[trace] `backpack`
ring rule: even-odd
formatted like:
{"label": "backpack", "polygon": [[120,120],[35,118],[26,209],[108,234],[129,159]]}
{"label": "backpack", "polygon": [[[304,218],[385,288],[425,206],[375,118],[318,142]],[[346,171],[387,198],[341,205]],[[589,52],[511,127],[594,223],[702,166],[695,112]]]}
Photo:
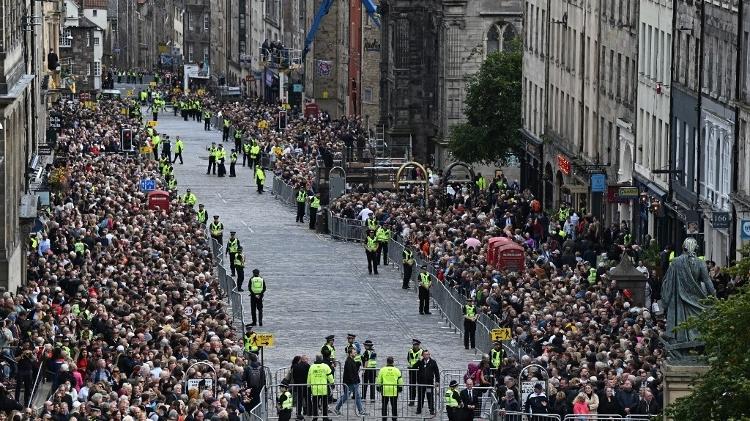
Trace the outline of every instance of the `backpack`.
{"label": "backpack", "polygon": [[464,376],[463,379],[465,383],[467,381],[466,380],[470,379],[474,380],[479,370],[479,365],[476,363],[469,363],[468,365],[467,372]]}
{"label": "backpack", "polygon": [[263,384],[263,371],[260,366],[254,367],[248,367],[247,379],[247,383],[248,387],[253,388],[260,388]]}

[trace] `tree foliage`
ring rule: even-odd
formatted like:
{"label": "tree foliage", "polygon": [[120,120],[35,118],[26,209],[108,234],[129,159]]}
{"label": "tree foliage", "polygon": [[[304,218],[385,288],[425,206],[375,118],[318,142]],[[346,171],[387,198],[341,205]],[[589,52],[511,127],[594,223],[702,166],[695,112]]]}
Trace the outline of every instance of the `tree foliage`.
{"label": "tree foliage", "polygon": [[705,345],[705,354],[706,362],[710,367],[708,372],[695,380],[692,393],[686,397],[678,399],[666,412],[676,420],[687,421],[720,420],[750,420],[750,289],[746,284],[735,294],[724,300],[713,298],[709,299],[709,305],[704,312],[684,323],[680,328],[698,330]]}
{"label": "tree foliage", "polygon": [[740,278],[747,279],[750,277],[750,243],[745,244],[738,252],[743,256],[742,259],[738,260],[735,265],[729,266],[723,269],[726,273],[733,277],[739,276]]}
{"label": "tree foliage", "polygon": [[522,90],[522,63],[523,55],[520,40],[512,40],[506,50],[490,54],[483,63],[478,73],[469,77],[465,105],[466,122],[452,127],[449,150],[457,160],[469,163],[488,163],[504,158],[509,154],[518,150],[518,131],[522,126],[521,112]]}

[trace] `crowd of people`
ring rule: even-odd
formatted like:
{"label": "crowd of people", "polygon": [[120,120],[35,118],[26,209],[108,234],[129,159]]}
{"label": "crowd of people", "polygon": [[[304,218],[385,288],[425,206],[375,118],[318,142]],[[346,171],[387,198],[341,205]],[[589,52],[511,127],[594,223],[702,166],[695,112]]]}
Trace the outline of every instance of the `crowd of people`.
{"label": "crowd of people", "polygon": [[[238,419],[240,413],[250,410],[257,385],[248,384],[249,372],[259,367],[255,354],[244,353],[242,337],[236,334],[224,303],[222,291],[213,272],[214,266],[204,223],[199,222],[193,207],[174,198],[171,212],[148,208],[147,198],[134,180],[159,177],[156,161],[141,156],[101,153],[113,148],[122,127],[143,128],[138,118],[119,112],[126,104],[119,100],[101,101],[95,109],[83,109],[80,103],[61,103],[55,111],[62,115],[63,124],[56,142],[57,160],[52,172],[50,208],[41,218],[28,258],[28,282],[16,295],[4,292],[4,340],[19,348],[15,400],[0,388],[1,410],[23,410],[24,419],[80,420],[84,419],[123,420],[149,419],[160,420]],[[51,384],[53,393],[38,415],[26,408],[37,367]],[[216,371],[218,395],[215,399],[204,387],[185,389],[184,378],[210,378],[206,364]]]}
{"label": "crowd of people", "polygon": [[[121,128],[133,130],[137,147],[151,143],[156,132],[144,127],[138,104],[117,100],[102,100],[90,110],[78,103],[62,102],[53,110],[63,121],[55,148],[61,158],[51,171],[50,210],[42,216],[29,253],[28,283],[16,294],[4,293],[2,340],[18,349],[14,354],[15,394],[0,387],[0,410],[28,411],[22,416],[56,419],[235,419],[258,400],[249,374],[259,367],[254,354],[244,352],[242,340],[233,329],[213,267],[204,221],[197,218],[192,206],[173,195],[172,213],[148,208],[146,197],[133,180],[153,178],[169,182],[157,161],[135,156],[103,153],[119,151]],[[412,253],[431,263],[438,281],[457,289],[502,326],[510,328],[524,355],[520,359],[508,356],[495,371],[483,363],[480,378],[495,386],[502,410],[578,414],[657,414],[662,408],[663,321],[660,315],[660,282],[669,264],[672,248],[657,250],[658,262],[644,262],[646,252],[658,247],[651,238],[639,245],[626,224],[605,225],[592,214],[563,205],[555,211],[543,210],[537,197],[500,173],[492,180],[482,178],[446,186],[433,170],[423,175],[432,181],[428,199],[414,187],[398,192],[350,192],[330,203],[334,215],[364,222],[372,216]],[[162,97],[179,106],[175,111],[199,121],[215,118],[227,141],[253,165],[270,168],[277,178],[313,198],[317,166],[332,167],[334,158],[351,157],[356,143],[360,159],[366,133],[359,118],[332,119],[324,113],[312,117],[253,99],[220,103],[209,96],[185,95],[161,84]],[[633,305],[629,291],[619,290],[607,272],[627,253],[648,280],[647,302],[642,306]],[[524,248],[526,267],[514,272],[497,268],[487,260],[488,239],[498,236],[508,237]],[[549,372],[548,387],[522,399],[516,380],[522,368],[534,362]],[[26,408],[37,367],[51,380],[54,392],[39,415]],[[219,400],[200,389],[183,390],[183,377],[203,377],[207,373],[191,366],[195,361],[209,364],[217,371]],[[709,261],[716,289],[728,295],[740,282],[727,278]],[[247,145],[259,146],[262,162]],[[280,130],[279,112],[287,113]]]}

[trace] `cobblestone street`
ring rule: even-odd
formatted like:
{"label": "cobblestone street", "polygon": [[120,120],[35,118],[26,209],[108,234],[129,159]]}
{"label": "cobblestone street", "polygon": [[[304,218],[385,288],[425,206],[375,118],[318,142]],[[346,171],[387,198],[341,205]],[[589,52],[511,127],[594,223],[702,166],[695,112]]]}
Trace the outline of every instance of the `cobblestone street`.
{"label": "cobblestone street", "polygon": [[[307,224],[295,224],[293,210],[275,199],[270,193],[272,179],[270,172],[266,182],[266,193],[262,195],[256,193],[250,169],[237,166],[237,178],[206,176],[207,148],[212,141],[221,143],[221,133],[217,131],[203,131],[203,122],[187,122],[171,115],[160,115],[157,130],[170,136],[173,144],[176,134],[185,140],[184,165],[174,165],[180,194],[189,186],[209,211],[209,221],[213,215],[220,215],[225,227],[225,240],[231,231],[236,231],[246,254],[246,281],[253,268],[258,268],[267,283],[268,290],[265,296],[264,326],[256,331],[274,333],[276,346],[265,351],[265,363],[273,370],[290,365],[293,355],[304,354],[314,356],[325,342],[324,337],[330,334],[336,335],[336,344],[341,352],[347,333],[357,334],[357,341],[372,340],[382,365],[387,355],[394,355],[401,366],[412,338],[421,339],[424,348],[430,349],[442,368],[465,369],[468,361],[478,357],[474,352],[463,350],[461,336],[446,325],[435,310],[431,316],[419,316],[416,295],[413,290],[405,291],[400,288],[400,274],[396,266],[382,269],[378,277],[367,275],[365,254],[360,244],[338,242],[308,230]],[[246,295],[244,305],[249,320],[250,299]]]}

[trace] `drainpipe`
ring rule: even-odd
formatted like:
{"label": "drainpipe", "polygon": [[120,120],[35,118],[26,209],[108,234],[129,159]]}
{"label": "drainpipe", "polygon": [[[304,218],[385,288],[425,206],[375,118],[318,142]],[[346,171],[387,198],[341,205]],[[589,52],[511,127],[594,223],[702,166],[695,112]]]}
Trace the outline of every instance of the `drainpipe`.
{"label": "drainpipe", "polygon": [[[744,29],[743,15],[745,1],[740,1],[738,7],[738,22],[735,84],[735,97],[740,98],[743,80],[741,79],[742,73],[742,51],[743,45],[742,40],[742,36]],[[740,118],[740,111],[739,106],[735,106],[734,140],[732,148],[732,192],[737,192],[739,185],[739,178],[738,174],[739,168],[739,144],[741,140],[739,136]],[[732,216],[729,234],[729,254],[727,263],[736,259],[737,249],[737,221],[738,215],[737,208],[732,201]]]}

